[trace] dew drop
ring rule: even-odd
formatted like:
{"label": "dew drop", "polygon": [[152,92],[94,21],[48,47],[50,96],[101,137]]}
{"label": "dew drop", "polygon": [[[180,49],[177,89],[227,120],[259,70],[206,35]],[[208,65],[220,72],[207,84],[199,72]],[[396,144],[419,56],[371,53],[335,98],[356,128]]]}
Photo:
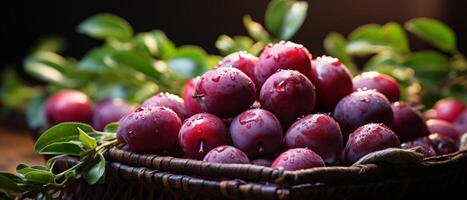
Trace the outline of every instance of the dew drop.
{"label": "dew drop", "polygon": [[218,82],[220,80],[220,76],[218,75],[216,75],[212,77],[211,80],[215,82]]}
{"label": "dew drop", "polygon": [[279,82],[276,87],[275,87],[278,92],[284,92],[285,90],[285,81],[283,80]]}

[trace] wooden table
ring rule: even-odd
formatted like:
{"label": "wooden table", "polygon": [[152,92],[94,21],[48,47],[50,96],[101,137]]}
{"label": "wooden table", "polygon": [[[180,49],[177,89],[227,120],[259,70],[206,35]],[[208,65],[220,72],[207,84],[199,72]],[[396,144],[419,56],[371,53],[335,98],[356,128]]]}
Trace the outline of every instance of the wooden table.
{"label": "wooden table", "polygon": [[45,163],[42,157],[34,152],[34,142],[32,138],[28,132],[23,130],[17,130],[10,128],[0,127],[0,171],[14,172],[17,164],[24,163],[30,165],[42,165]]}

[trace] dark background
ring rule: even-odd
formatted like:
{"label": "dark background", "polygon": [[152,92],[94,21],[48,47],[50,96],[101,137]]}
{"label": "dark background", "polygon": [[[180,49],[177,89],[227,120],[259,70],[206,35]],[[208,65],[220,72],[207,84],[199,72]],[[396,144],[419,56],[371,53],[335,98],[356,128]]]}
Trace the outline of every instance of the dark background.
{"label": "dark background", "polygon": [[[242,16],[249,13],[255,21],[263,22],[263,15],[269,0],[201,0],[197,1],[179,0],[162,1],[148,0],[132,1],[128,0],[74,1],[59,1],[43,0],[41,1],[18,1],[3,3],[0,7],[0,41],[2,52],[0,58],[0,67],[7,65],[13,65],[20,69],[22,58],[27,54],[30,47],[37,38],[49,34],[56,34],[64,37],[68,42],[68,47],[64,55],[79,57],[93,46],[98,45],[98,41],[76,33],[75,29],[77,25],[87,17],[100,12],[108,12],[116,14],[128,20],[136,32],[147,31],[153,29],[162,29],[177,45],[188,44],[193,44],[201,46],[211,53],[217,53],[214,43],[218,36],[224,33],[230,35],[246,35],[242,22]],[[322,41],[326,34],[332,31],[347,34],[357,26],[368,23],[385,23],[391,21],[402,22],[415,17],[432,17],[442,20],[453,28],[457,35],[460,52],[467,53],[467,15],[463,13],[466,5],[465,1],[442,0],[315,0],[309,0],[309,13],[302,28],[292,40],[305,45],[315,55],[323,55]],[[412,40],[412,49],[421,49],[429,46],[419,40]]]}

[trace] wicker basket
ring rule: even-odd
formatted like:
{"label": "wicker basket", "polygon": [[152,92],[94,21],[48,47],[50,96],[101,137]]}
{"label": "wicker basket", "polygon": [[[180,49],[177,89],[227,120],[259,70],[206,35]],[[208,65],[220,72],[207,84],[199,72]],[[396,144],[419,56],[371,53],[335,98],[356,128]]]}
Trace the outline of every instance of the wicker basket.
{"label": "wicker basket", "polygon": [[[209,163],[193,160],[151,155],[142,155],[128,152],[115,148],[106,153],[107,165],[105,183],[91,186],[80,180],[68,187],[65,193],[65,199],[227,199],[363,199],[373,198],[384,199],[402,199],[441,196],[448,198],[454,198],[467,192],[467,151],[461,151],[447,155],[428,158],[419,163],[405,164],[391,164],[387,163],[369,164],[346,167],[325,167],[293,172],[251,165]],[[77,162],[72,158],[66,158],[57,163],[58,170],[64,170]]]}

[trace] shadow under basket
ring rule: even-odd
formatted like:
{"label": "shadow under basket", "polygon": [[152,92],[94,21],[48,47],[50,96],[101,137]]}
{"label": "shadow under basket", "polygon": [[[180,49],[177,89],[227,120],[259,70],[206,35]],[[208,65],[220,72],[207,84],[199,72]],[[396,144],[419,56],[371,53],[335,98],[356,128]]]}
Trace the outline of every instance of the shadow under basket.
{"label": "shadow under basket", "polygon": [[[89,186],[84,180],[78,180],[65,189],[64,199],[327,199],[405,199],[412,198],[419,199],[423,197],[431,198],[437,197],[461,199],[467,191],[467,151],[459,151],[448,155],[426,158],[422,162],[410,164],[391,164],[387,163],[369,164],[346,167],[326,167],[316,168],[294,172],[252,165],[207,163],[200,161],[153,155],[141,155],[114,148],[105,154],[107,160],[105,182]],[[77,161],[73,157],[60,160],[56,163],[57,170],[62,171],[74,165]]]}

